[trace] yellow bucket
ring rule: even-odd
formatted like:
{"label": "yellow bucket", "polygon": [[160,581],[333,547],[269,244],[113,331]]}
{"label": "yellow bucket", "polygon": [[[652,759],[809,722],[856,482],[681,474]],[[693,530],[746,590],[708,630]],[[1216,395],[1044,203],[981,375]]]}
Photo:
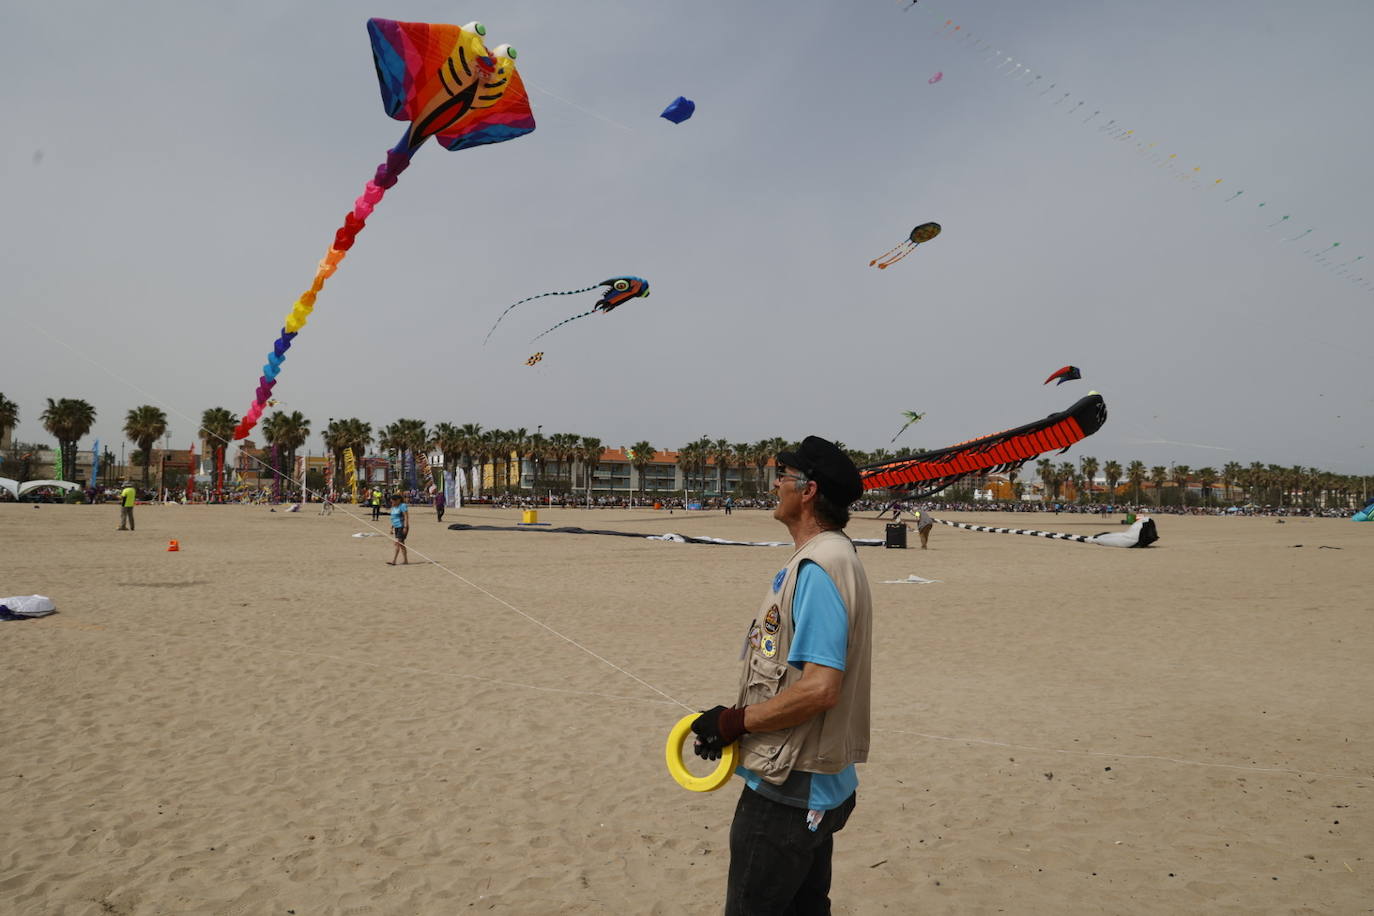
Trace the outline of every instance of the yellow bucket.
{"label": "yellow bucket", "polygon": [[537,524],[538,518],[538,514],[537,510],[524,510],[522,523],[528,525]]}

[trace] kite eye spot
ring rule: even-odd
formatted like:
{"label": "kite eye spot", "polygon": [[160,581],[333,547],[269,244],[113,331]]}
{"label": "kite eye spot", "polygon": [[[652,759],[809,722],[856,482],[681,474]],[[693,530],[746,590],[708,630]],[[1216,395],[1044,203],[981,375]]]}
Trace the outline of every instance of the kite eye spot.
{"label": "kite eye spot", "polygon": [[629,281],[622,279],[614,281],[613,288],[618,291],[625,291],[629,289]]}
{"label": "kite eye spot", "polygon": [[487,32],[486,27],[479,21],[473,21],[464,26],[464,30],[475,32],[479,36],[485,36]]}

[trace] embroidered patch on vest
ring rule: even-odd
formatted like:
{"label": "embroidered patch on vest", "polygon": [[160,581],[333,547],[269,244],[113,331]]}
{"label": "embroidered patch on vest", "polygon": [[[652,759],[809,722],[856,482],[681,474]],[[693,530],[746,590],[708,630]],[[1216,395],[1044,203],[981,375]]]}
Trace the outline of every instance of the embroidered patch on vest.
{"label": "embroidered patch on vest", "polygon": [[760,648],[762,635],[760,627],[756,623],[750,627],[747,640],[750,647],[757,649]]}
{"label": "embroidered patch on vest", "polygon": [[767,611],[763,620],[763,626],[765,631],[769,634],[777,634],[780,623],[780,613],[778,605],[774,604]]}
{"label": "embroidered patch on vest", "polygon": [[787,571],[786,566],[776,574],[776,575],[773,581],[772,591],[776,593],[780,590],[785,580]]}
{"label": "embroidered patch on vest", "polygon": [[776,637],[772,635],[765,635],[762,639],[760,646],[760,650],[765,657],[772,658],[777,654],[778,648],[778,642]]}

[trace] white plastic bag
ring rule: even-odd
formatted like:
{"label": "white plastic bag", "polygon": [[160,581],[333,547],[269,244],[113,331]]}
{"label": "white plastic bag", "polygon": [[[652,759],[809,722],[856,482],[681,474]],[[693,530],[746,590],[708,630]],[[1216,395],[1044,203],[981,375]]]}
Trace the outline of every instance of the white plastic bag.
{"label": "white plastic bag", "polygon": [[0,598],[0,605],[4,605],[12,614],[30,617],[40,617],[49,615],[56,612],[55,604],[47,597],[39,595]]}

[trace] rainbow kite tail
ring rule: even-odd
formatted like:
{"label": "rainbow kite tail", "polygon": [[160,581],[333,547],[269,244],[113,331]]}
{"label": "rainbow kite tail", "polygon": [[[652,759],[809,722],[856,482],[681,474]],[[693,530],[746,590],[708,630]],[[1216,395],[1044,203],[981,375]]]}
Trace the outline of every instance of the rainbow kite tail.
{"label": "rainbow kite tail", "polygon": [[238,440],[246,438],[260,418],[270,398],[287,351],[313,310],[317,296],[352,246],[374,208],[382,199],[386,191],[397,183],[398,176],[409,166],[413,153],[404,138],[396,147],[388,151],[386,161],[379,165],[372,180],[368,181],[363,192],[355,201],[353,209],[345,216],[344,225],[337,230],[333,244],[319,263],[312,285],[295,302],[263,367],[254,400],[235,429],[233,439]]}

